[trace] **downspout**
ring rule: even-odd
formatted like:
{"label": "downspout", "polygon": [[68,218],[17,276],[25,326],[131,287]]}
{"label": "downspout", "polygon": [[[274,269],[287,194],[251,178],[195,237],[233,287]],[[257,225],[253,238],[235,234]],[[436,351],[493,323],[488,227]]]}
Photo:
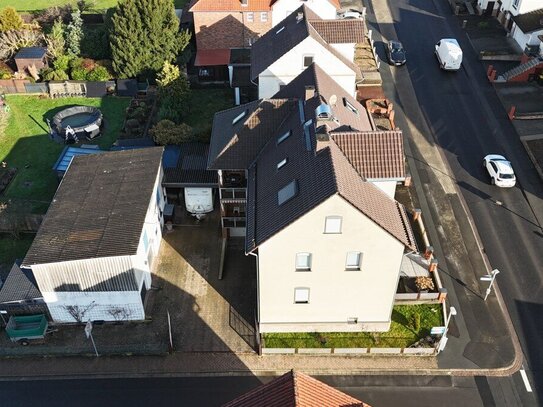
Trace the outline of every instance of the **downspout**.
{"label": "downspout", "polygon": [[256,333],[258,340],[258,354],[262,356],[262,348],[261,344],[259,324],[260,320],[260,297],[259,292],[260,288],[259,281],[259,259],[258,254],[253,252],[249,252],[248,255],[253,255],[256,259],[256,290],[257,288],[256,297],[256,319],[255,323]]}

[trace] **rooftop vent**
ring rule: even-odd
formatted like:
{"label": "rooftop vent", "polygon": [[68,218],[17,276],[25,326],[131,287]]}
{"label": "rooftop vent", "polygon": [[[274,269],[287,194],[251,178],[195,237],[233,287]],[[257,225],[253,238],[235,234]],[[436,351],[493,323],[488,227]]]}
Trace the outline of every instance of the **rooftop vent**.
{"label": "rooftop vent", "polygon": [[296,17],[296,21],[298,22],[302,21],[304,16],[303,12],[298,12]]}
{"label": "rooftop vent", "polygon": [[337,96],[334,94],[330,96],[329,100],[329,104],[332,106],[336,106],[337,100]]}
{"label": "rooftop vent", "polygon": [[248,6],[248,0],[240,0],[241,5],[245,7]]}
{"label": "rooftop vent", "polygon": [[315,113],[316,115],[318,120],[332,120],[332,112],[331,108],[328,104],[324,103],[322,103],[315,109]]}

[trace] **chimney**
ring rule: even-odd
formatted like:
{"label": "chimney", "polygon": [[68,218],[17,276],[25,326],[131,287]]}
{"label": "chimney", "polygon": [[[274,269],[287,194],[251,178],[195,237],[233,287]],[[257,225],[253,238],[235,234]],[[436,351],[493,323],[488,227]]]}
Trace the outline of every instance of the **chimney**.
{"label": "chimney", "polygon": [[307,101],[315,96],[315,87],[310,85],[306,85],[308,86],[305,86],[305,101]]}
{"label": "chimney", "polygon": [[296,17],[296,21],[299,22],[303,20],[304,14],[303,12],[298,12]]}
{"label": "chimney", "polygon": [[243,7],[247,7],[248,5],[248,0],[240,0],[240,2]]}

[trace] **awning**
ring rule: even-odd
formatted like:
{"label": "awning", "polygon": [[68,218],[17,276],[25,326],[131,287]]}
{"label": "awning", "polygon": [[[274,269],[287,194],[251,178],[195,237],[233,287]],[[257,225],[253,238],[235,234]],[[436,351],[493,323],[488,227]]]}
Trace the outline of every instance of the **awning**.
{"label": "awning", "polygon": [[194,64],[196,66],[207,66],[228,65],[230,60],[230,49],[209,49],[207,50],[198,50],[196,56]]}

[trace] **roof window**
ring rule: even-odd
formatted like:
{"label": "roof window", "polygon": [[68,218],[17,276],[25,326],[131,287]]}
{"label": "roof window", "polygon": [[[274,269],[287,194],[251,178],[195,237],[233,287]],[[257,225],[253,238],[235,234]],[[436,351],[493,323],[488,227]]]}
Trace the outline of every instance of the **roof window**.
{"label": "roof window", "polygon": [[282,205],[290,200],[297,195],[298,191],[298,189],[297,180],[293,180],[288,184],[284,187],[278,191],[278,205]]}
{"label": "roof window", "polygon": [[238,123],[248,112],[248,110],[245,110],[233,119],[232,124],[234,125]]}
{"label": "roof window", "polygon": [[291,134],[292,133],[290,129],[289,131],[288,131],[282,135],[277,139],[277,145],[278,145],[287,139]]}
{"label": "roof window", "polygon": [[283,26],[277,30],[276,33],[277,34],[278,34],[284,30],[285,28],[285,26]]}
{"label": "roof window", "polygon": [[277,165],[277,170],[281,169],[283,166],[287,164],[288,160],[289,159],[285,158],[284,159],[280,161]]}
{"label": "roof window", "polygon": [[357,115],[358,115],[358,109],[352,104],[344,97],[343,100],[345,108],[346,107],[352,112]]}

